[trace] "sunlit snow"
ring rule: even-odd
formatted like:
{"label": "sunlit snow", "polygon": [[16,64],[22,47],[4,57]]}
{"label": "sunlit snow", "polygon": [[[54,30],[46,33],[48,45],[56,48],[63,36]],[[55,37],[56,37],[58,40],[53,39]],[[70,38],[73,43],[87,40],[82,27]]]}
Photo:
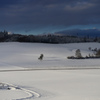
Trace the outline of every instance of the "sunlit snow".
{"label": "sunlit snow", "polygon": [[[81,50],[81,54],[85,57],[86,55],[93,54],[93,52],[88,49],[90,47],[94,49],[95,48],[100,48],[100,43],[82,43],[62,44],[53,44],[33,43],[18,43],[12,42],[14,43],[0,43],[0,100],[100,100],[100,60],[99,58],[93,59],[67,59],[68,56],[75,56],[75,52],[78,48],[79,49]],[[39,60],[38,57],[42,54],[44,55],[43,60]]]}

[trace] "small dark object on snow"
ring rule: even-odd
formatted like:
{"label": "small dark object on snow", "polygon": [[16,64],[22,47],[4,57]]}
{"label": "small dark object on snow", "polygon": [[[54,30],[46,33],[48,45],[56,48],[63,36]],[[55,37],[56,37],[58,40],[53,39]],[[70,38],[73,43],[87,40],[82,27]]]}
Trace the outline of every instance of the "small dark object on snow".
{"label": "small dark object on snow", "polygon": [[44,55],[42,53],[38,59],[40,60],[43,60]]}

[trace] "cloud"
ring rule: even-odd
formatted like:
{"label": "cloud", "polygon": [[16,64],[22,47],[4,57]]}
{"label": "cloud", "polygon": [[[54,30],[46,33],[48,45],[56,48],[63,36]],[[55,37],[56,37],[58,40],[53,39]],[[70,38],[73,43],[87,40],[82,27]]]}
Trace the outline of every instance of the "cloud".
{"label": "cloud", "polygon": [[91,29],[78,29],[66,30],[53,33],[56,34],[65,35],[69,35],[82,36],[96,36],[94,37],[99,36],[100,38],[100,30],[95,28]]}
{"label": "cloud", "polygon": [[92,3],[84,2],[75,2],[77,3],[74,3],[74,5],[69,4],[71,5],[66,5],[65,8],[65,10],[70,11],[80,11],[81,9],[81,11],[85,9],[92,8],[90,7],[96,6]]}
{"label": "cloud", "polygon": [[81,25],[96,24],[100,24],[100,0],[76,0],[78,1],[72,0],[12,0],[6,1],[8,0],[2,0],[4,1],[0,1],[0,26],[9,25],[11,26],[16,25],[27,25],[27,23],[29,27],[33,26],[35,28],[34,26],[42,27],[51,26],[61,26],[61,25],[65,27],[65,26],[68,27],[74,25]]}

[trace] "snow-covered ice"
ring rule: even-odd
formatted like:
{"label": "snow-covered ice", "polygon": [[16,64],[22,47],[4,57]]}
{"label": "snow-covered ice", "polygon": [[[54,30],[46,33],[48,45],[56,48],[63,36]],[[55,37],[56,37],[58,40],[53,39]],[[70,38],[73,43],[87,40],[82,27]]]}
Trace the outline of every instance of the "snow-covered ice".
{"label": "snow-covered ice", "polygon": [[[67,59],[68,56],[73,56],[75,55],[75,51],[76,49],[80,49],[83,57],[84,56],[89,55],[90,52],[91,56],[93,52],[88,49],[90,47],[94,49],[95,48],[100,48],[100,43],[81,43],[61,44],[53,44],[33,43],[18,43],[12,42],[14,43],[0,43],[0,100],[100,100],[100,59],[77,59],[71,60],[73,59]],[[44,57],[42,61],[38,60],[39,55],[44,53]]]}

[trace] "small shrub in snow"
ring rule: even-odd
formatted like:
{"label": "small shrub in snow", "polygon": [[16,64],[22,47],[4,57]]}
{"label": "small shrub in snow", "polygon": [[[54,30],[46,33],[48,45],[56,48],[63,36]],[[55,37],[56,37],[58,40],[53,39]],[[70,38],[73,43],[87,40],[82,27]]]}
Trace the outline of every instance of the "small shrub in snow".
{"label": "small shrub in snow", "polygon": [[89,52],[89,57],[91,57],[90,53]]}
{"label": "small shrub in snow", "polygon": [[95,57],[100,57],[100,49],[98,49],[95,54],[97,56]]}
{"label": "small shrub in snow", "polygon": [[87,49],[91,50],[91,47],[90,47]]}
{"label": "small shrub in snow", "polygon": [[43,60],[44,55],[42,53],[38,59],[40,60]]}
{"label": "small shrub in snow", "polygon": [[82,58],[81,52],[80,49],[77,49],[75,53],[75,56],[78,58]]}
{"label": "small shrub in snow", "polygon": [[84,57],[82,57],[80,49],[77,49],[75,53],[75,57],[73,56],[69,56],[66,58],[71,59],[84,59]]}
{"label": "small shrub in snow", "polygon": [[66,58],[71,59],[75,59],[75,57],[73,56],[69,56]]}
{"label": "small shrub in snow", "polygon": [[99,50],[96,48],[93,50],[97,52]]}

